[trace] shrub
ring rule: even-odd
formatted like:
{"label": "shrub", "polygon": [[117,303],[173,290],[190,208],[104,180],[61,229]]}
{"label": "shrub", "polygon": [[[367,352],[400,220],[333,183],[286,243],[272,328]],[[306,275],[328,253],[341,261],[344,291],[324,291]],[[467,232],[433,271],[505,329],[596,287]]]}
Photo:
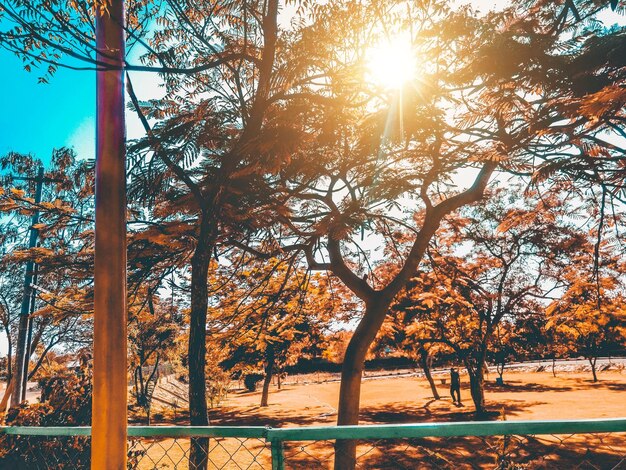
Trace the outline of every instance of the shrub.
{"label": "shrub", "polygon": [[[40,379],[41,395],[41,403],[30,404],[26,402],[9,410],[4,423],[9,426],[82,426],[89,425],[91,421],[91,375],[88,367],[84,367],[77,373],[68,370],[64,375]],[[50,462],[54,462],[54,469],[88,468],[90,461],[90,437],[72,436],[55,437],[43,436],[0,436],[0,468],[26,469],[35,468],[48,468]]]}
{"label": "shrub", "polygon": [[256,391],[257,384],[264,378],[264,375],[259,373],[250,373],[245,375],[243,380],[246,390],[252,392]]}

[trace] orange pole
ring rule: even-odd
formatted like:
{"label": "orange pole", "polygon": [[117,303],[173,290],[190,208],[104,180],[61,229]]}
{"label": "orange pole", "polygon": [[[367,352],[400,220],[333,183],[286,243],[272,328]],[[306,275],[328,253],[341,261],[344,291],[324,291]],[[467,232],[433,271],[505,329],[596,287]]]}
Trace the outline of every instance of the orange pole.
{"label": "orange pole", "polygon": [[102,0],[96,3],[96,42],[99,61],[108,63],[108,67],[98,67],[96,85],[97,114],[96,135],[96,185],[94,337],[92,428],[91,469],[125,470],[127,450],[127,362],[126,327],[127,322],[126,293],[126,190],[125,157],[124,82],[124,17],[123,0]]}

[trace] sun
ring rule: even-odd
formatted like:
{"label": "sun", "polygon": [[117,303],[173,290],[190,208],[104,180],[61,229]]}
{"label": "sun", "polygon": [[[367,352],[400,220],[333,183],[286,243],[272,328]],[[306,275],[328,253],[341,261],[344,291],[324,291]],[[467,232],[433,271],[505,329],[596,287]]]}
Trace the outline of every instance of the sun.
{"label": "sun", "polygon": [[366,54],[367,64],[367,78],[376,84],[388,89],[400,89],[405,83],[410,81],[415,77],[416,71],[416,63],[415,54],[409,39],[405,37],[398,37],[384,41],[369,49]]}

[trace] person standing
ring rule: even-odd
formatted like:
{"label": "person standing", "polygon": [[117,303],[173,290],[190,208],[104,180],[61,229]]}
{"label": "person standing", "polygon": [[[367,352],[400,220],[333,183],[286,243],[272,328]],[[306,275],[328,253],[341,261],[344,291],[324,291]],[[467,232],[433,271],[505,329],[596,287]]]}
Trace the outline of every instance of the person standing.
{"label": "person standing", "polygon": [[450,370],[450,380],[451,378],[450,390],[451,396],[454,404],[459,405],[461,404],[460,391],[460,376],[458,370],[453,367]]}

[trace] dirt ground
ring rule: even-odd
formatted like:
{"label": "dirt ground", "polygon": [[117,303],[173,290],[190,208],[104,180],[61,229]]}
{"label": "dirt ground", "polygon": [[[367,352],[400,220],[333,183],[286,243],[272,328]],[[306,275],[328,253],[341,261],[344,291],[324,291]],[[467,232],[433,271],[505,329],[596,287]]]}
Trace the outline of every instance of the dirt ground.
{"label": "dirt ground", "polygon": [[[599,382],[593,384],[590,373],[558,373],[555,378],[550,371],[540,372],[517,372],[505,373],[503,386],[495,386],[495,374],[490,374],[486,381],[485,396],[488,408],[497,416],[504,409],[507,420],[536,420],[626,417],[626,371],[607,371],[599,373]],[[283,386],[281,390],[271,387],[268,408],[259,408],[260,392],[231,392],[221,406],[211,411],[211,422],[215,425],[269,425],[275,427],[335,424],[339,382]],[[425,379],[418,377],[395,377],[363,381],[361,397],[361,423],[401,423],[435,421],[463,421],[473,419],[473,409],[467,376],[462,376],[461,407],[455,406],[450,399],[448,386],[437,379],[437,387],[442,400],[434,400],[429,386]]]}
{"label": "dirt ground", "polygon": [[[491,469],[497,468],[526,469],[569,469],[574,468],[619,469],[626,468],[626,433],[559,436],[512,436],[406,439],[359,442],[357,449],[357,466],[364,469]],[[490,419],[499,419],[503,409],[507,420],[534,420],[626,417],[626,371],[614,370],[599,373],[600,382],[593,383],[589,372],[561,372],[554,378],[551,372],[505,372],[503,387],[495,385],[495,373],[488,376],[485,394],[488,407],[493,412]],[[259,408],[260,392],[231,392],[224,403],[211,411],[211,425],[247,425],[281,427],[335,424],[339,382],[288,385],[279,390],[272,386],[268,408]],[[435,421],[463,421],[475,419],[466,376],[462,376],[462,407],[452,404],[447,386],[437,379],[441,400],[434,400],[425,378],[405,376],[364,380],[361,398],[361,423],[401,423]],[[268,445],[258,440],[210,439],[209,468],[271,468],[271,453]],[[332,469],[333,441],[284,443],[285,468],[294,469]],[[174,468],[187,469],[186,457],[189,447],[188,440],[166,439],[140,443],[148,448],[137,467],[143,469],[155,468],[154,462],[164,463]]]}

